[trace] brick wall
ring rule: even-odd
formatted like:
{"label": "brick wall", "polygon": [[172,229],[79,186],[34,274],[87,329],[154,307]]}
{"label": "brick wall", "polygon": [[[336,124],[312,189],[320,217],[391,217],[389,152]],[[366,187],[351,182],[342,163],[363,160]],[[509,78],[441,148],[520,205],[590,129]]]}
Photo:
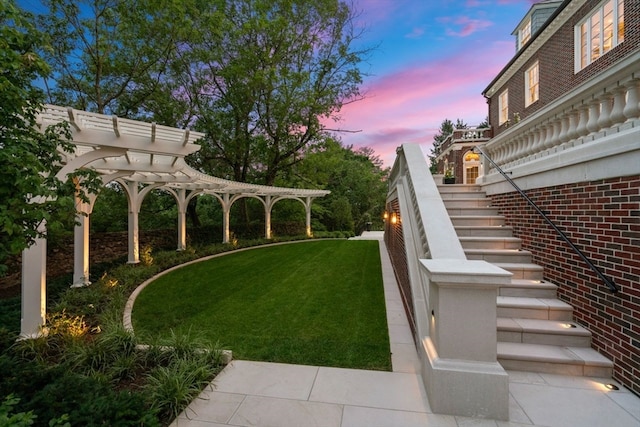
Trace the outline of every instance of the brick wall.
{"label": "brick wall", "polygon": [[593,332],[593,347],[614,361],[614,378],[637,393],[640,393],[640,176],[635,176],[543,188],[527,191],[527,195],[550,217],[606,276],[612,278],[621,290],[616,294],[611,294],[604,284],[557,234],[526,202],[518,193],[510,193],[492,196],[493,205],[500,208],[501,214],[505,215],[508,223],[514,227],[514,234],[523,240],[523,248],[534,253],[534,262],[545,267],[545,278],[559,286],[559,297],[574,307],[575,320]]}
{"label": "brick wall", "polygon": [[[624,2],[625,12],[625,38],[623,42],[578,73],[574,73],[574,27],[597,6],[601,4],[601,0],[590,0],[545,43],[525,64],[516,71],[512,78],[489,99],[489,120],[494,129],[494,135],[497,135],[506,129],[506,125],[498,126],[498,97],[507,87],[509,92],[509,117],[512,118],[514,113],[518,113],[521,119],[528,117],[586,81],[640,48],[640,2],[628,0]],[[539,63],[539,100],[528,107],[524,108],[524,73],[537,59]]]}
{"label": "brick wall", "polygon": [[412,335],[415,336],[416,327],[412,293],[409,278],[406,255],[402,226],[401,222],[392,225],[391,218],[392,213],[400,214],[399,204],[397,198],[387,203],[386,210],[388,217],[385,222],[385,235],[384,233],[385,242],[393,267],[403,301],[406,314],[412,331]]}

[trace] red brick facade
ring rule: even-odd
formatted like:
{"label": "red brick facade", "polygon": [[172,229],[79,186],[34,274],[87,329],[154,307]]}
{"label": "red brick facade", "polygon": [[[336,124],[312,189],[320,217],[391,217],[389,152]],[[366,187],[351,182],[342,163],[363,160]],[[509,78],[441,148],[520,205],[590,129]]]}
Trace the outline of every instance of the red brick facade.
{"label": "red brick facade", "polygon": [[[489,108],[489,121],[494,130],[494,137],[506,129],[506,125],[498,126],[498,102],[499,94],[508,88],[509,108],[509,117],[512,121],[515,112],[519,115],[520,119],[524,119],[546,106],[592,77],[597,75],[632,52],[640,50],[640,2],[636,0],[624,2],[625,36],[623,42],[578,73],[574,73],[574,27],[595,8],[601,4],[601,0],[589,0],[574,16],[557,31],[551,37],[526,63],[515,72],[513,76],[504,86],[497,88],[492,97],[488,100]],[[539,63],[539,100],[525,108],[524,94],[525,90],[525,72],[537,59]]]}
{"label": "red brick facade", "polygon": [[574,307],[575,320],[589,329],[593,334],[593,347],[614,361],[614,378],[636,392],[640,394],[640,176],[634,176],[536,189],[527,191],[528,195],[605,274],[613,279],[620,289],[619,293],[611,294],[602,282],[573,251],[518,193],[509,193],[492,196],[493,205],[500,208],[501,214],[506,216],[508,224],[514,226],[514,234],[523,240],[523,248],[534,253],[534,262],[545,267],[545,278],[559,286],[559,297]]}

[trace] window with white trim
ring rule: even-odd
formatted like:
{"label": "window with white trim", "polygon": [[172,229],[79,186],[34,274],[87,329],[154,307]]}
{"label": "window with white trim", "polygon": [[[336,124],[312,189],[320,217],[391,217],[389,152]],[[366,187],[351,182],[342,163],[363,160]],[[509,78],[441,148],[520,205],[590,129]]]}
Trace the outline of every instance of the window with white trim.
{"label": "window with white trim", "polygon": [[525,107],[527,107],[539,99],[539,64],[537,60],[530,68],[525,71]]}
{"label": "window with white trim", "polygon": [[498,101],[499,115],[499,126],[507,122],[509,116],[508,105],[508,89],[499,95]]}
{"label": "window with white trim", "polygon": [[577,72],[583,69],[624,41],[624,0],[607,0],[595,9],[583,20],[575,27],[575,71]]}
{"label": "window with white trim", "polygon": [[530,40],[531,36],[531,19],[528,19],[524,26],[519,30],[519,38],[518,36],[519,46],[517,47],[521,48]]}

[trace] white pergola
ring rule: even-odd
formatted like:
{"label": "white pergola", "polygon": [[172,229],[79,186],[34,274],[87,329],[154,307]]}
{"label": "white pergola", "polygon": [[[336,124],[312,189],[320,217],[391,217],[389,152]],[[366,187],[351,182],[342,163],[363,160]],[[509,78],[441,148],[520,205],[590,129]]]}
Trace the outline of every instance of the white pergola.
{"label": "white pergola", "polygon": [[[178,210],[177,250],[186,248],[186,211],[189,201],[198,195],[209,194],[219,200],[223,210],[223,244],[230,241],[229,219],[231,207],[237,200],[248,197],[260,200],[265,210],[265,238],[271,239],[271,210],[279,200],[290,199],[301,201],[306,211],[306,234],[311,237],[311,204],[314,198],[326,196],[330,191],[276,187],[242,183],[214,177],[199,172],[185,164],[184,157],[196,151],[201,147],[194,142],[203,137],[202,133],[82,111],[48,104],[38,118],[38,124],[43,131],[49,125],[65,121],[70,122],[75,150],[72,154],[64,153],[63,167],[56,176],[66,181],[68,174],[82,168],[91,168],[99,173],[105,185],[116,180],[124,189],[128,200],[128,263],[139,263],[139,237],[138,215],[145,196],[155,189],[161,189],[175,196]],[[46,239],[37,239],[34,245],[24,251],[22,257],[22,303],[21,336],[25,338],[38,336],[45,322],[46,304]],[[74,233],[74,263],[73,286],[89,286],[89,221],[97,195],[90,195],[88,204],[77,199],[77,210],[84,214],[78,215]],[[43,222],[42,231],[47,226]]]}

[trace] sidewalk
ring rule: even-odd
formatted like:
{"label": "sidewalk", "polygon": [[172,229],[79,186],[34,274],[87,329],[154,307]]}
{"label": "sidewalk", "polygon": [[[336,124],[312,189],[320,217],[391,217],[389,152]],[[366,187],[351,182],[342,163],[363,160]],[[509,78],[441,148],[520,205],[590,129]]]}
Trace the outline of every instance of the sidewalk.
{"label": "sidewalk", "polygon": [[580,377],[573,377],[510,371],[510,421],[508,422],[433,414],[429,406],[422,381],[418,359],[389,258],[380,232],[365,232],[359,239],[379,240],[392,356],[393,372],[370,371],[235,360],[228,365],[205,391],[177,418],[171,427],[214,427],[218,426],[329,427],[464,427],[468,426],[513,427],[535,426],[540,427],[570,426],[591,427],[611,426],[620,427],[640,427],[640,398],[620,386],[620,391],[608,391],[602,384],[611,380]]}

